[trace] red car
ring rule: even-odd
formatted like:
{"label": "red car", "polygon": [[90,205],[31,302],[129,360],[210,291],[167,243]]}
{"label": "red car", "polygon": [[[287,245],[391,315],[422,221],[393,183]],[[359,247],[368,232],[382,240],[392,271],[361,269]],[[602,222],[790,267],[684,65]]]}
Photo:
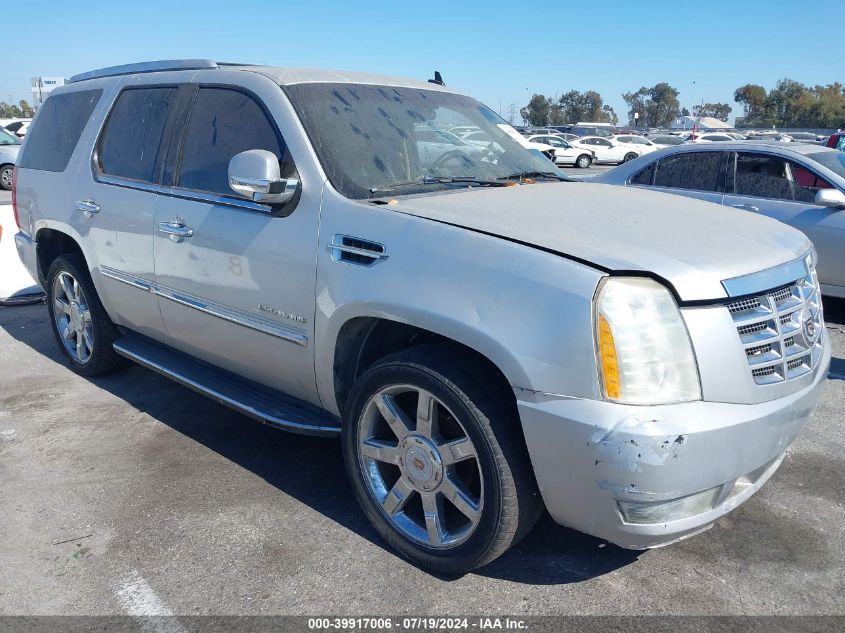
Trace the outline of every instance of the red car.
{"label": "red car", "polygon": [[838,132],[831,135],[828,140],[826,145],[829,147],[840,150],[845,151],[845,132]]}

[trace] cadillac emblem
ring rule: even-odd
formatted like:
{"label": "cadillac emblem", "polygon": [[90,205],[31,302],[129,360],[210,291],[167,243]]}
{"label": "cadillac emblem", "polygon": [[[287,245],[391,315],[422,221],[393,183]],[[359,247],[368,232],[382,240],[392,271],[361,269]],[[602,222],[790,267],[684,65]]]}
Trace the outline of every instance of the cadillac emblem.
{"label": "cadillac emblem", "polygon": [[802,327],[803,337],[807,347],[812,347],[817,342],[819,335],[819,329],[813,315],[809,309],[805,308],[802,312]]}

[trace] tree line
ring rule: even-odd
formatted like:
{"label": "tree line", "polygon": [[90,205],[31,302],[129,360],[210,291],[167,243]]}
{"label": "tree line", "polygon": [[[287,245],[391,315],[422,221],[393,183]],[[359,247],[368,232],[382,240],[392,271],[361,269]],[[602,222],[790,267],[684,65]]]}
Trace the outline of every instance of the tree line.
{"label": "tree line", "polygon": [[582,93],[576,90],[572,90],[556,98],[549,97],[539,94],[534,94],[528,104],[519,111],[523,119],[533,126],[559,125],[581,121],[606,122],[616,126],[618,122],[618,117],[612,108],[604,103],[600,94],[591,90]]}
{"label": "tree line", "polygon": [[785,78],[777,82],[776,86],[768,92],[762,86],[755,84],[747,84],[737,89],[734,94],[735,102],[742,104],[745,116],[736,123],[745,127],[780,127],[840,129],[845,127],[845,85],[837,82],[825,86],[817,85],[812,88],[791,79]]}
{"label": "tree line", "polygon": [[34,116],[34,110],[28,103],[26,100],[21,100],[17,105],[4,102],[0,102],[0,118],[29,118]]}
{"label": "tree line", "polygon": [[[845,128],[845,85],[838,82],[824,86],[809,87],[789,79],[782,79],[768,94],[763,87],[755,84],[748,84],[737,89],[734,94],[734,101],[742,105],[745,117],[738,118],[737,124],[746,127],[770,127]],[[558,125],[582,121],[618,123],[619,119],[613,108],[605,104],[601,95],[593,90],[582,92],[573,90],[554,98],[535,93],[528,104],[519,111],[523,120],[532,126]],[[678,90],[665,81],[650,87],[643,86],[639,90],[621,94],[628,107],[628,126],[668,128],[677,117],[690,115],[689,110],[680,104]],[[692,117],[711,117],[727,122],[733,108],[728,103],[706,102],[693,107]]]}

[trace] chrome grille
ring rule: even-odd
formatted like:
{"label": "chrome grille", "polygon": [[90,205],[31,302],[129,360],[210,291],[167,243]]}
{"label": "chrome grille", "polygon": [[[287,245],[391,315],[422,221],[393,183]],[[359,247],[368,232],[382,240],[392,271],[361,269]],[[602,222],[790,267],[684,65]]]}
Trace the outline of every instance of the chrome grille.
{"label": "chrome grille", "polygon": [[824,325],[819,286],[815,271],[813,268],[808,275],[787,286],[778,288],[756,296],[739,299],[727,305],[746,355],[752,377],[757,384],[766,385],[791,380],[812,371],[821,356]]}

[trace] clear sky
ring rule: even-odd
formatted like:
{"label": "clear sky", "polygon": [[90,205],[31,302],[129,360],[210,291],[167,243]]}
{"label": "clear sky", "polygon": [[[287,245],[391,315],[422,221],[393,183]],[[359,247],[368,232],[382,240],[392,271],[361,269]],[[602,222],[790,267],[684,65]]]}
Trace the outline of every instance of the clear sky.
{"label": "clear sky", "polygon": [[510,105],[524,106],[535,91],[553,96],[571,89],[598,91],[625,122],[626,108],[620,94],[665,80],[680,90],[681,104],[727,101],[738,115],[741,107],[733,102],[734,89],[750,81],[770,88],[783,76],[812,85],[845,80],[845,59],[840,28],[831,31],[831,24],[842,24],[845,0],[752,0],[666,1],[662,0],[526,3],[539,11],[534,15],[511,0],[402,2],[394,0],[283,2],[155,0],[133,1],[42,0],[21,5],[5,31],[6,52],[0,59],[0,100],[31,100],[30,76],[65,76],[100,67],[137,61],[176,58],[203,58],[275,65],[347,69],[427,79],[439,69],[447,84],[478,98],[507,118]]}

